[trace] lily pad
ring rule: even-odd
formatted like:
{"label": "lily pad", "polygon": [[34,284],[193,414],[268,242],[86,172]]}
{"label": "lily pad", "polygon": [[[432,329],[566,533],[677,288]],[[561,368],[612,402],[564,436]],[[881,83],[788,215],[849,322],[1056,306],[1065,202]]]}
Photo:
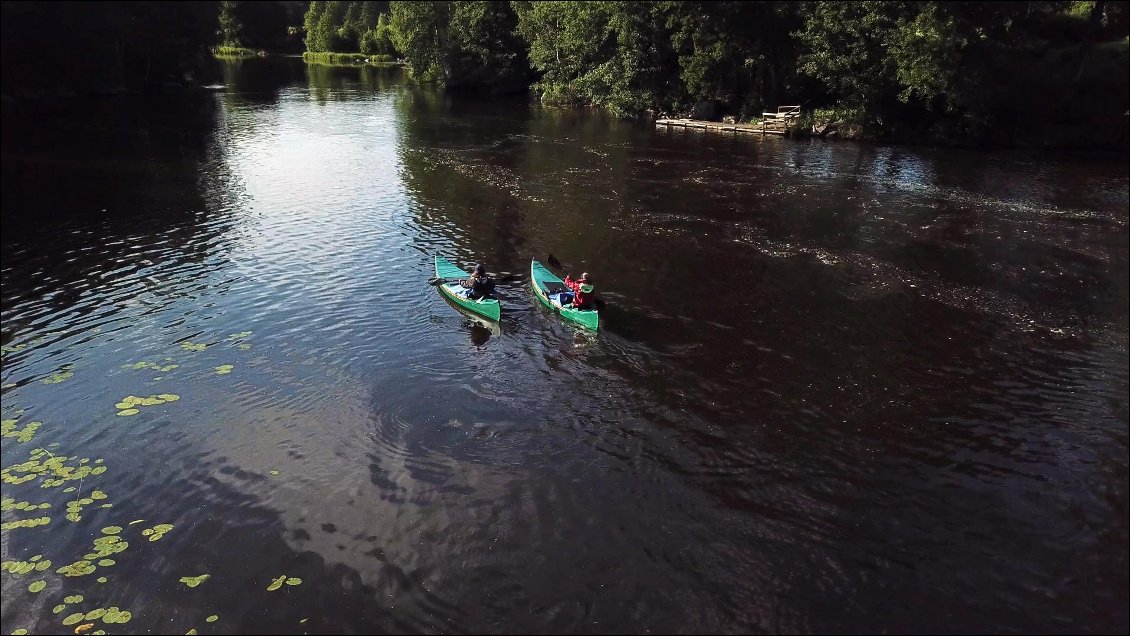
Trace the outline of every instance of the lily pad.
{"label": "lily pad", "polygon": [[97,565],[100,567],[109,567],[114,565],[117,563],[111,559],[103,559],[98,561]]}
{"label": "lily pad", "polygon": [[203,574],[195,577],[181,577],[179,580],[190,588],[194,588],[210,578],[210,574]]}
{"label": "lily pad", "polygon": [[207,623],[212,623],[217,621],[219,617],[215,614],[209,616],[205,619]]}
{"label": "lily pad", "polygon": [[42,580],[38,580],[30,584],[28,587],[29,592],[33,593],[37,593],[41,591],[46,588],[46,582]]}
{"label": "lily pad", "polygon": [[267,587],[267,591],[275,591],[281,588],[283,584],[287,579],[286,575],[282,575],[273,580]]}
{"label": "lily pad", "polygon": [[97,608],[90,611],[85,614],[85,620],[96,620],[102,617],[106,614],[107,610],[104,608]]}
{"label": "lily pad", "polygon": [[102,533],[108,535],[115,535],[119,534],[123,529],[119,526],[108,526],[101,530]]}
{"label": "lily pad", "polygon": [[60,568],[55,571],[58,573],[69,577],[82,576],[92,573],[97,569],[87,560],[81,560],[71,564]]}
{"label": "lily pad", "polygon": [[63,619],[62,624],[65,625],[73,625],[78,623],[84,618],[85,614],[80,612],[72,614]]}
{"label": "lily pad", "polygon": [[138,414],[140,412],[139,409],[133,408],[129,408],[121,410],[116,414],[119,416],[130,416]]}
{"label": "lily pad", "polygon": [[58,604],[52,609],[52,613],[54,614],[58,614],[65,610],[66,606],[66,604]]}
{"label": "lily pad", "polygon": [[302,579],[295,577],[290,577],[286,579],[286,585],[296,586],[302,584]]}
{"label": "lily pad", "polygon": [[83,602],[84,598],[82,595],[71,595],[64,598],[64,603],[71,604]]}

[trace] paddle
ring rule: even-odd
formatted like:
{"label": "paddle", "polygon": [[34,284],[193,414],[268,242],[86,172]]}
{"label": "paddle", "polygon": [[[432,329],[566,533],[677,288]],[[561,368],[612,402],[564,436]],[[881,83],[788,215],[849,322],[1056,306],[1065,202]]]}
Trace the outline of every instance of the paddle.
{"label": "paddle", "polygon": [[[563,264],[550,252],[547,260],[550,265],[566,274],[566,277],[570,277],[570,275]],[[598,311],[603,311],[605,307],[605,302],[599,297],[595,297],[594,302]]]}
{"label": "paddle", "polygon": [[[452,278],[434,277],[427,280],[429,285],[436,286],[443,284],[450,283],[459,282],[467,279],[462,277],[458,278]],[[497,282],[511,282],[524,279],[524,276],[516,274],[501,274],[493,279]]]}

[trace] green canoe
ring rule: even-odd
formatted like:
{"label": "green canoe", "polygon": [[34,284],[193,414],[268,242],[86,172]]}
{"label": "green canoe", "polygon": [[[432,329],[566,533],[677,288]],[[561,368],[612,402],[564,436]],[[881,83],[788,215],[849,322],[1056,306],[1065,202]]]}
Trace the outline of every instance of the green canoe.
{"label": "green canoe", "polygon": [[564,286],[564,282],[536,260],[531,260],[531,267],[532,284],[535,294],[543,304],[557,312],[566,320],[577,323],[589,329],[597,330],[599,325],[599,315],[597,310],[581,310],[568,307],[563,308],[557,303],[549,299],[549,294],[570,290]]}
{"label": "green canoe", "polygon": [[[498,300],[493,298],[486,298],[475,300],[467,298],[464,294],[465,289],[457,282],[438,284],[441,293],[463,308],[496,321],[500,319],[500,304]],[[454,265],[438,254],[435,257],[435,265],[436,277],[454,279],[465,279],[469,277],[468,273]]]}

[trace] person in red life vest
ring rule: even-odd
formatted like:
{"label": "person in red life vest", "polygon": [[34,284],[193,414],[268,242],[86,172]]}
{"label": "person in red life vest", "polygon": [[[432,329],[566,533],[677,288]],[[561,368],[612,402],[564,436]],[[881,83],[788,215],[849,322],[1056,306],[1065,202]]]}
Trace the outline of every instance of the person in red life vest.
{"label": "person in red life vest", "polygon": [[595,309],[595,303],[594,288],[591,277],[586,272],[581,275],[579,279],[574,280],[569,275],[565,278],[564,283],[573,293],[563,292],[559,295],[559,302],[563,308],[571,306],[576,309],[585,310]]}

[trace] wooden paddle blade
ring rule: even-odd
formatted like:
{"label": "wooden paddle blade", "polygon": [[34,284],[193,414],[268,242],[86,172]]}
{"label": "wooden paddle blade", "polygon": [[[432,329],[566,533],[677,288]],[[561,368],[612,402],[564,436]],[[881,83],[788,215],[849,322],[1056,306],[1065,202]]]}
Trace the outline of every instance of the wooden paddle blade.
{"label": "wooden paddle blade", "polygon": [[444,278],[434,277],[428,280],[428,284],[433,286],[437,286],[444,283],[448,282],[448,279]]}
{"label": "wooden paddle blade", "polygon": [[560,270],[564,270],[565,269],[563,265],[555,256],[550,253],[547,260],[550,265]]}

